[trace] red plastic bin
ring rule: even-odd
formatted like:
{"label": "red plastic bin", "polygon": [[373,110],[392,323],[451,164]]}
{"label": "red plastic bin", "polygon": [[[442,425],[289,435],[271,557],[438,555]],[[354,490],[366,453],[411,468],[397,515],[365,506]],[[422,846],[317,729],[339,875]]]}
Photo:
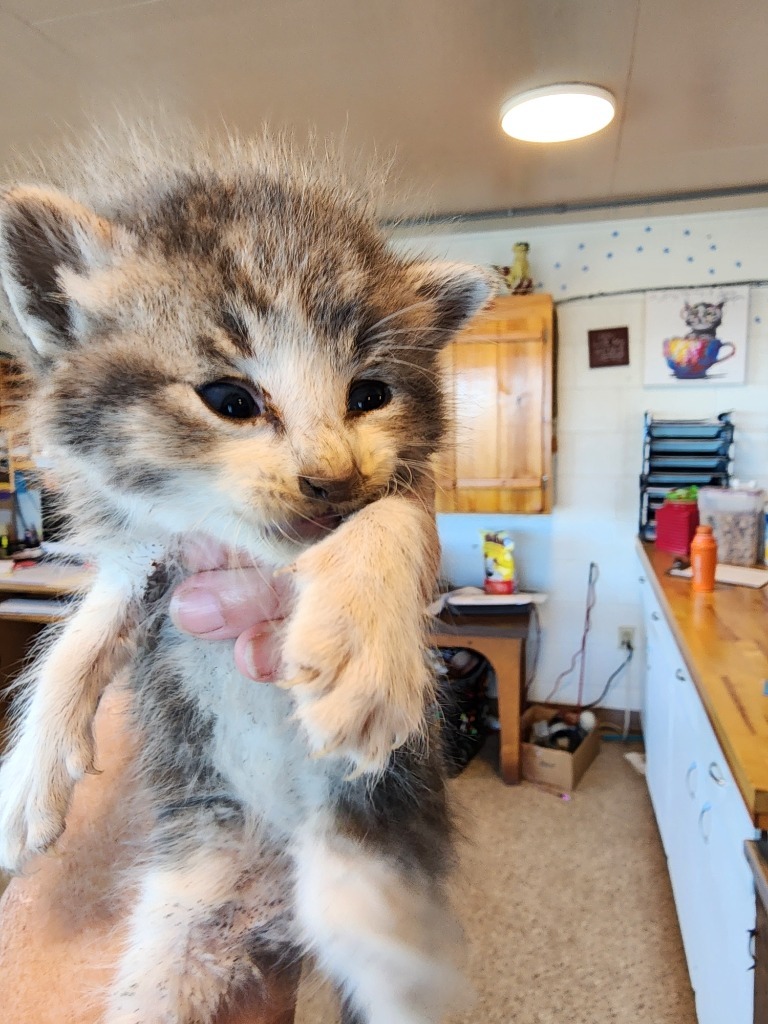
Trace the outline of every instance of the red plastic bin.
{"label": "red plastic bin", "polygon": [[689,556],[691,542],[699,522],[699,513],[697,504],[693,502],[666,502],[656,511],[656,537],[655,544],[660,549],[684,558]]}

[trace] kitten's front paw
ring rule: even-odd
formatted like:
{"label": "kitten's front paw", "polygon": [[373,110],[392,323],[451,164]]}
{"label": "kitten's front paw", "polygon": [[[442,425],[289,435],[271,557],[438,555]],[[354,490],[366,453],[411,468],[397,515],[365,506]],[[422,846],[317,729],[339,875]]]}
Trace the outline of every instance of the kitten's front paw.
{"label": "kitten's front paw", "polygon": [[391,752],[423,728],[423,707],[420,701],[404,701],[393,694],[393,690],[402,687],[417,693],[430,683],[429,673],[421,666],[415,665],[410,680],[402,678],[394,685],[387,664],[375,666],[365,657],[347,659],[313,668],[305,657],[282,685],[292,689],[296,702],[296,718],[301,723],[313,752],[318,756],[329,754],[346,757],[353,762],[357,773],[376,772],[385,768]]}
{"label": "kitten's front paw", "polygon": [[87,762],[85,752],[72,751],[68,754],[55,748],[46,750],[42,744],[33,747],[22,739],[8,757],[0,770],[0,867],[12,873],[19,873],[33,856],[50,848],[64,831],[66,815],[75,781],[80,775],[69,770]]}
{"label": "kitten's front paw", "polygon": [[336,602],[331,588],[314,583],[304,590],[287,630],[283,650],[284,686],[291,689],[297,705],[296,715],[315,755],[334,754],[351,759],[357,772],[375,772],[385,767],[391,751],[424,729],[425,698],[433,687],[433,675],[423,651],[420,623],[398,621],[396,606],[387,611],[375,607],[371,600]]}
{"label": "kitten's front paw", "polygon": [[[59,800],[54,793],[38,786],[32,779],[11,793],[5,793],[0,801],[0,867],[11,873],[20,873],[32,857],[47,850],[59,837],[64,829],[64,820],[68,799]],[[6,779],[0,775],[0,786],[6,786]]]}

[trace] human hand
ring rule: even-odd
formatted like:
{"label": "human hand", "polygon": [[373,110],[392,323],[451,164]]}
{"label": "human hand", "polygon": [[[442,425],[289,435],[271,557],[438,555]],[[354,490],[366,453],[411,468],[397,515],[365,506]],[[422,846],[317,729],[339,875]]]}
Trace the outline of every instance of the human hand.
{"label": "human hand", "polygon": [[209,640],[236,639],[234,655],[236,666],[243,675],[262,681],[273,680],[281,667],[278,631],[289,610],[291,594],[291,580],[287,575],[273,576],[273,570],[243,559],[217,543],[201,537],[188,542],[183,553],[184,563],[193,574],[176,586],[170,605],[170,615],[175,625],[184,632]]}
{"label": "human hand", "polygon": [[[132,768],[139,741],[132,722],[130,694],[119,685],[108,687],[99,706],[95,726],[100,772],[87,775],[75,788],[66,826],[55,855],[40,858],[25,876],[14,878],[0,899],[0,990],[3,996],[2,1020],[19,1024],[59,1024],[76,1021],[80,1024],[103,1024],[105,1017],[104,990],[124,953],[129,919],[136,893],[123,883],[135,864],[137,844],[151,830],[153,818],[148,802],[136,791],[138,772]],[[246,986],[215,1015],[215,1024],[288,1024],[292,1021],[301,960],[283,957],[275,964],[267,950],[259,950],[253,986]],[[264,905],[272,896],[272,874],[268,870],[262,879]]]}

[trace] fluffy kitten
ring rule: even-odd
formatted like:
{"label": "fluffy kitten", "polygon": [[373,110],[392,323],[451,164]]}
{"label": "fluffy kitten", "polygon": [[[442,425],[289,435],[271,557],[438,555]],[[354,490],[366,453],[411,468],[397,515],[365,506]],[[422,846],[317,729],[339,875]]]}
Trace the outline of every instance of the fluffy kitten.
{"label": "fluffy kitten", "polygon": [[[0,864],[17,872],[61,835],[73,786],[94,764],[92,722],[103,687],[122,669],[129,668],[136,728],[141,737],[140,779],[151,795],[155,824],[143,865],[129,943],[108,999],[107,1024],[188,1024],[210,1021],[221,1004],[256,972],[265,943],[312,953],[343,996],[348,1020],[382,1024],[424,1024],[440,1020],[456,989],[451,966],[452,928],[442,889],[451,843],[438,741],[433,736],[433,672],[426,651],[425,600],[434,584],[437,544],[430,498],[430,458],[443,439],[445,414],[437,365],[438,351],[489,297],[490,283],[478,269],[402,258],[388,248],[368,206],[326,171],[306,167],[284,150],[235,144],[185,158],[139,147],[96,175],[97,187],[72,194],[26,184],[6,189],[0,201],[0,270],[34,382],[30,411],[38,445],[52,464],[80,545],[98,557],[98,579],[30,673],[13,743],[0,772]],[[274,567],[290,567],[296,587],[295,610],[284,631],[282,683],[262,686],[236,674],[231,643],[208,643],[179,634],[166,615],[170,592],[180,577],[174,556],[185,536],[201,531]],[[274,875],[274,905],[249,905],[249,879],[267,870]]]}
{"label": "fluffy kitten", "polygon": [[714,303],[699,302],[692,305],[686,302],[681,312],[682,317],[690,330],[685,337],[689,338],[710,337],[715,339],[718,328],[722,322],[722,318],[724,302]]}

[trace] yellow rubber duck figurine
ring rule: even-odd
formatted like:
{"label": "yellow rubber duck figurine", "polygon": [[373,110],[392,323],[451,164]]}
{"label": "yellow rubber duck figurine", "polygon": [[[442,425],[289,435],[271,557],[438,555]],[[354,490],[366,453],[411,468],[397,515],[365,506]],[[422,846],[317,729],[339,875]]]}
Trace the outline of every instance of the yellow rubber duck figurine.
{"label": "yellow rubber duck figurine", "polygon": [[534,290],[528,260],[529,243],[525,242],[518,242],[513,245],[513,263],[506,276],[506,281],[510,291],[515,294],[527,294]]}

